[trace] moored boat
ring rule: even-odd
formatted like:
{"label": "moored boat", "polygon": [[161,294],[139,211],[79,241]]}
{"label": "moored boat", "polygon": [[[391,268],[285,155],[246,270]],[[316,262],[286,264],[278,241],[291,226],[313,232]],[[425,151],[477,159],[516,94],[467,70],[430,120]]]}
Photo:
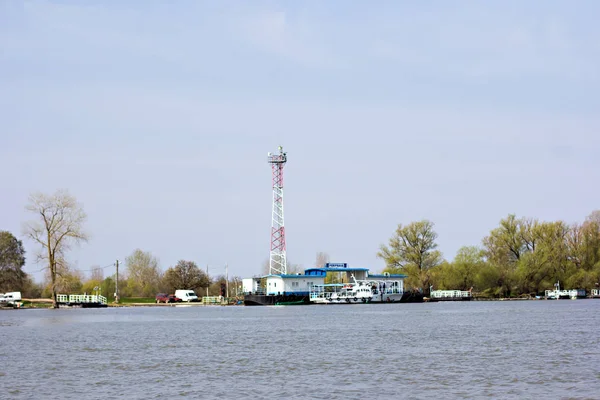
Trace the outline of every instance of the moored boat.
{"label": "moored boat", "polygon": [[549,300],[570,299],[581,299],[586,298],[587,293],[585,289],[560,289],[560,282],[558,282],[554,284],[555,290],[546,290],[544,297]]}
{"label": "moored boat", "polygon": [[57,304],[59,308],[107,308],[107,298],[101,295],[73,295],[57,294]]}
{"label": "moored boat", "polygon": [[308,304],[352,304],[385,303],[423,302],[423,294],[419,291],[405,292],[403,282],[406,276],[401,274],[392,274],[370,275],[368,268],[351,268],[345,263],[327,263],[324,267],[306,269],[303,274],[282,274],[243,279],[244,305],[285,305]]}
{"label": "moored boat", "polygon": [[365,283],[359,283],[354,278],[354,282],[342,285],[341,289],[332,293],[328,298],[329,303],[340,303],[344,304],[361,303],[366,303],[372,301],[373,294],[370,286]]}

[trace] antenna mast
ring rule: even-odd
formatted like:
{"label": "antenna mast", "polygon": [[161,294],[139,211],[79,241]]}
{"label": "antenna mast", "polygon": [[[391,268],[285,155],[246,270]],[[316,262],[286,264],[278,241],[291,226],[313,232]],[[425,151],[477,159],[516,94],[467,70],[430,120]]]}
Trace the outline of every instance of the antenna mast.
{"label": "antenna mast", "polygon": [[284,221],[283,190],[283,170],[287,160],[287,155],[283,150],[283,146],[278,146],[279,154],[274,154],[268,153],[268,162],[272,167],[272,182],[273,192],[272,215],[271,238],[270,262],[269,274],[287,274],[286,247]]}

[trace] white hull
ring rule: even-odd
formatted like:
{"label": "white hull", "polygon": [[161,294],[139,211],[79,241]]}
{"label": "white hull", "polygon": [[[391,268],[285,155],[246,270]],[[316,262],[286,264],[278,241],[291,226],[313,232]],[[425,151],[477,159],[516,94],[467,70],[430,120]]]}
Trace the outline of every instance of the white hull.
{"label": "white hull", "polygon": [[404,294],[400,293],[392,293],[390,294],[386,294],[374,295],[370,302],[374,303],[395,302],[400,302]]}

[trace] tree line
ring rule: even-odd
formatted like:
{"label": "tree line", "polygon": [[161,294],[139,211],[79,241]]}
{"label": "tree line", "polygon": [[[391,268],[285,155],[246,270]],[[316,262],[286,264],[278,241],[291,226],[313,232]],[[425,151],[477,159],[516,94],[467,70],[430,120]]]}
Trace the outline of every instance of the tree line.
{"label": "tree line", "polygon": [[[387,245],[381,245],[377,255],[387,263],[384,272],[407,274],[406,287],[427,292],[431,289],[473,290],[483,296],[502,297],[543,294],[544,290],[553,288],[557,281],[564,288],[588,290],[600,286],[600,209],[591,213],[582,223],[568,224],[562,221],[544,221],[510,214],[485,236],[479,245],[461,247],[452,261],[447,261],[437,249],[438,243],[433,221],[423,220],[399,225]],[[51,297],[56,307],[56,294],[61,293],[100,293],[112,300],[117,287],[116,276],[104,277],[104,268],[94,267],[87,280],[82,271],[69,266],[66,256],[72,246],[89,241],[83,226],[87,218],[81,204],[64,189],[50,195],[36,193],[31,195],[25,209],[35,217],[24,224],[23,234],[38,245],[34,257],[35,262],[44,265],[45,278],[43,283],[36,283],[23,270],[26,260],[23,243],[10,232],[0,230],[0,292],[21,291],[27,297]],[[219,295],[227,277],[220,275],[212,278],[193,261],[181,260],[164,272],[160,269],[158,259],[148,252],[137,249],[125,261],[125,267],[118,283],[120,297],[152,297],[159,292],[172,292],[177,289],[204,290],[198,294]],[[235,276],[227,282],[233,290],[229,293],[236,293],[242,280]],[[323,265],[330,257],[325,253],[317,253],[316,265]],[[289,271],[296,271],[298,266],[289,263]],[[268,271],[268,260],[262,267]]]}
{"label": "tree line", "polygon": [[591,213],[582,223],[568,224],[562,221],[540,221],[533,218],[521,217],[511,214],[500,220],[499,225],[483,238],[480,246],[467,246],[460,248],[452,261],[445,260],[438,249],[437,238],[433,222],[425,220],[399,226],[387,245],[381,245],[377,256],[386,262],[385,272],[407,274],[406,285],[410,288],[421,289],[428,293],[429,289],[472,290],[483,296],[495,297],[533,296],[543,294],[546,289],[553,289],[556,282],[563,288],[589,290],[600,286],[600,209]]}
{"label": "tree line", "polygon": [[230,279],[222,275],[211,277],[193,261],[181,260],[163,272],[159,265],[158,259],[148,252],[137,249],[125,259],[125,264],[117,283],[115,274],[104,278],[104,268],[93,266],[87,279],[82,271],[72,267],[67,261],[68,251],[74,246],[88,241],[88,236],[84,229],[84,224],[87,218],[82,206],[68,191],[60,190],[51,195],[36,192],[30,196],[26,209],[35,216],[24,224],[23,234],[38,246],[34,255],[34,261],[43,265],[44,279],[42,283],[35,283],[31,276],[22,271],[26,261],[26,254],[22,241],[16,238],[10,231],[0,231],[0,293],[8,291],[21,291],[24,296],[30,298],[51,297],[56,308],[56,296],[60,293],[70,294],[75,293],[102,294],[112,301],[118,286],[119,297],[154,297],[158,292],[172,293],[177,289],[191,289],[197,291],[199,295],[221,295],[223,284],[231,288],[229,294],[236,295],[242,282],[237,276]]}

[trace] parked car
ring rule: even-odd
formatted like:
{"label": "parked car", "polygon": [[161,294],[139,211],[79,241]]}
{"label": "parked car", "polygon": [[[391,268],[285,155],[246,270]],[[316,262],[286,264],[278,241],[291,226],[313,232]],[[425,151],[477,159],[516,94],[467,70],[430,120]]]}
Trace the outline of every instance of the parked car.
{"label": "parked car", "polygon": [[156,295],[156,303],[160,303],[162,302],[167,303],[176,302],[180,302],[183,300],[178,297],[172,294],[160,293]]}
{"label": "parked car", "polygon": [[172,294],[169,294],[168,297],[168,302],[182,302],[182,299]]}
{"label": "parked car", "polygon": [[156,303],[162,303],[160,302],[168,303],[169,301],[169,295],[165,293],[158,293],[156,296]]}

